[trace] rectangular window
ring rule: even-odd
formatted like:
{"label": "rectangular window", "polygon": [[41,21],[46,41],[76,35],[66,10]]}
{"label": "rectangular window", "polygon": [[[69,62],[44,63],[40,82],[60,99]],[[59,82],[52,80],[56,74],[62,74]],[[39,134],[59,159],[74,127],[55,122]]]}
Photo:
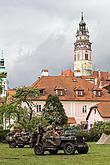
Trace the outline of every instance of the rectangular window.
{"label": "rectangular window", "polygon": [[80,54],[77,54],[77,60],[80,60]]}
{"label": "rectangular window", "polygon": [[59,96],[63,96],[64,94],[64,90],[58,90],[57,88],[56,93],[56,95]]}
{"label": "rectangular window", "polygon": [[101,95],[101,91],[94,91],[94,93],[96,97],[100,97]]}
{"label": "rectangular window", "polygon": [[78,96],[83,96],[84,95],[84,91],[82,90],[77,90],[76,93]]}
{"label": "rectangular window", "polygon": [[82,109],[82,113],[87,113],[87,105],[83,105]]}
{"label": "rectangular window", "polygon": [[75,62],[76,60],[76,55],[75,53],[74,60]]}
{"label": "rectangular window", "polygon": [[94,127],[93,126],[93,124],[90,124],[90,128]]}
{"label": "rectangular window", "polygon": [[0,61],[0,66],[4,66],[4,61]]}
{"label": "rectangular window", "polygon": [[96,107],[94,110],[94,114],[96,114]]}
{"label": "rectangular window", "polygon": [[88,60],[88,54],[85,54],[85,60]]}
{"label": "rectangular window", "polygon": [[41,105],[37,105],[36,107],[36,111],[39,112],[43,111],[41,109]]}
{"label": "rectangular window", "polygon": [[40,94],[43,95],[44,95],[44,89],[39,89]]}
{"label": "rectangular window", "polygon": [[101,96],[101,92],[99,91],[97,91],[96,94],[97,97],[100,97]]}

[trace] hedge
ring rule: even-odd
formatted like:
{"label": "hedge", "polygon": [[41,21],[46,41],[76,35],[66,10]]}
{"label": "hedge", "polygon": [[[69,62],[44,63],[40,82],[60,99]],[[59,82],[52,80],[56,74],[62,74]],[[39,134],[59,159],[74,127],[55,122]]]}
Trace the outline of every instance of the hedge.
{"label": "hedge", "polygon": [[1,142],[5,141],[6,134],[10,131],[8,130],[0,130],[0,142]]}
{"label": "hedge", "polygon": [[86,141],[89,142],[94,142],[98,141],[98,140],[100,137],[102,133],[100,133],[97,131],[93,129],[85,131],[80,131],[79,134],[80,135],[84,136]]}
{"label": "hedge", "polygon": [[101,129],[96,128],[92,128],[89,130],[84,130],[77,126],[72,127],[74,126],[70,127],[69,127],[64,130],[70,130],[70,132],[71,132],[78,136],[83,136],[87,142],[94,142],[98,141],[98,140],[103,132]]}

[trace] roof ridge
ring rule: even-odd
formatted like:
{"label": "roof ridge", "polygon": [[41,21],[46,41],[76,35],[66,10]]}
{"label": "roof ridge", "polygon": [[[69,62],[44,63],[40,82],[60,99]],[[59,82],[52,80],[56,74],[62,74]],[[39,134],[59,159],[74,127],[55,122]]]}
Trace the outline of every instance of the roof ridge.
{"label": "roof ridge", "polygon": [[40,82],[43,76],[41,77],[40,77],[30,86],[35,87],[39,82],[39,80]]}

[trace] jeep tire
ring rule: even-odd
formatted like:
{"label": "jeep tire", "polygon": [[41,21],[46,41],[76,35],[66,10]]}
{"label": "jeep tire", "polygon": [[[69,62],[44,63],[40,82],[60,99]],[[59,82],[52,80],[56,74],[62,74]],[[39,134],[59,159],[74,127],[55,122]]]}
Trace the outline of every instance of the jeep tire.
{"label": "jeep tire", "polygon": [[44,150],[43,145],[39,143],[39,144],[34,146],[34,151],[36,155],[43,155],[44,154]]}
{"label": "jeep tire", "polygon": [[73,143],[69,142],[68,142],[64,144],[63,149],[65,154],[70,155],[74,154],[75,152],[75,148]]}
{"label": "jeep tire", "polygon": [[16,148],[16,144],[17,145],[15,140],[14,140],[10,142],[9,143],[9,147],[12,148]]}
{"label": "jeep tire", "polygon": [[86,146],[82,148],[78,148],[77,150],[79,154],[87,154],[87,153],[89,149],[88,145],[86,143]]}

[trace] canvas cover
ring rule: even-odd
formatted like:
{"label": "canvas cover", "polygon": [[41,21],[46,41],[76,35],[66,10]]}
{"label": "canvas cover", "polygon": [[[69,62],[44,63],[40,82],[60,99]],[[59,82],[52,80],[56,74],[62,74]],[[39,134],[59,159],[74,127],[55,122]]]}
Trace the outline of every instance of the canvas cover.
{"label": "canvas cover", "polygon": [[97,142],[96,144],[110,144],[110,135],[108,135],[104,133],[103,132],[100,138]]}

